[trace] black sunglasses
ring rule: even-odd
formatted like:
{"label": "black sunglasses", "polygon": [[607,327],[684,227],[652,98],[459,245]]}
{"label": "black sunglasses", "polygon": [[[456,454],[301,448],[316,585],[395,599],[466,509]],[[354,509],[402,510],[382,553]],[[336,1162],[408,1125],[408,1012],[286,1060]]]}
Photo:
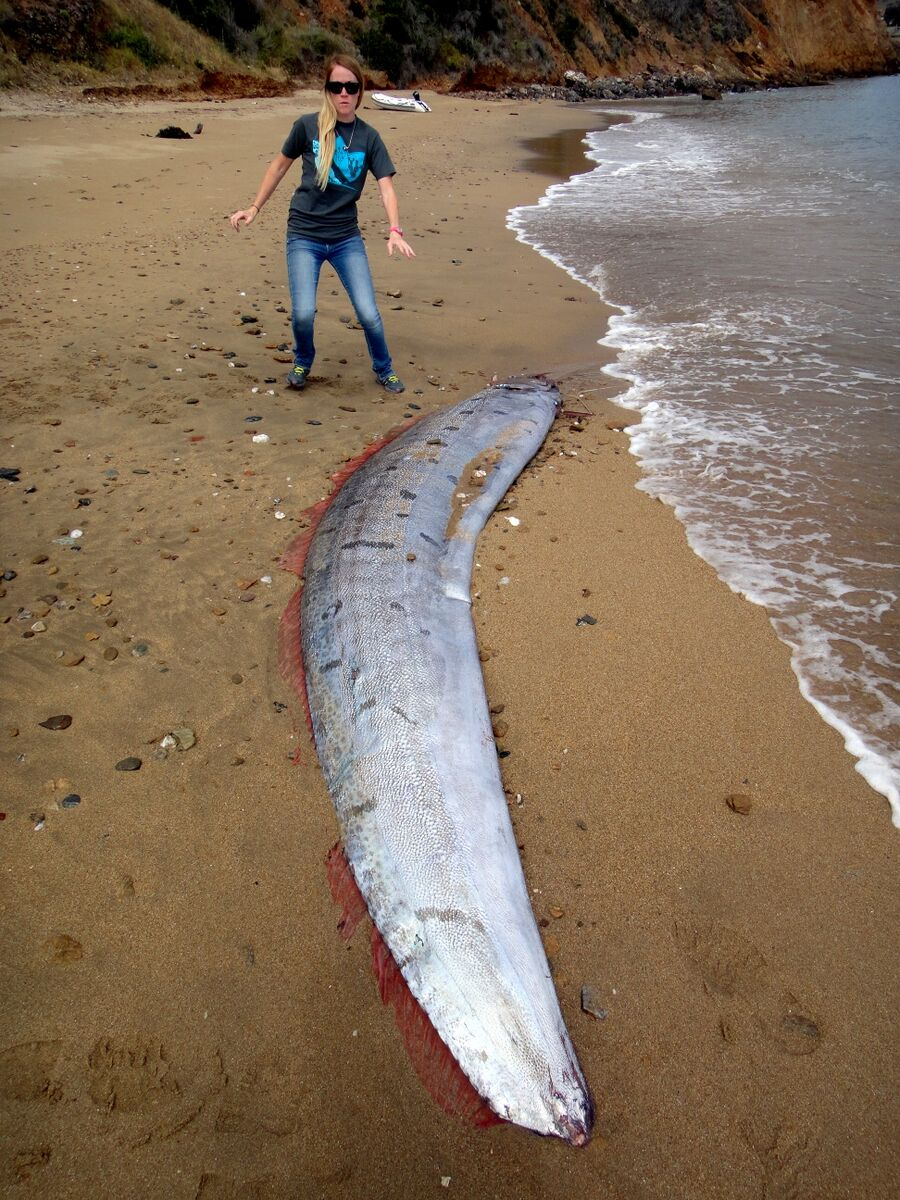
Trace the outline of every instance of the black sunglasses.
{"label": "black sunglasses", "polygon": [[339,95],[344,89],[350,96],[355,96],[360,91],[360,85],[358,81],[354,81],[346,82],[329,80],[326,84],[326,90],[332,94]]}

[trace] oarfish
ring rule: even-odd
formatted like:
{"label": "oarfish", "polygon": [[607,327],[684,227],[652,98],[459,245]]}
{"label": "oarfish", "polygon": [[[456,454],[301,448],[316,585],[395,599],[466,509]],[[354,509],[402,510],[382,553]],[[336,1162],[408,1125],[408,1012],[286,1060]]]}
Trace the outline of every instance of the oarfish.
{"label": "oarfish", "polygon": [[311,727],[323,771],[339,817],[347,861],[375,926],[413,996],[475,1090],[499,1118],[582,1145],[588,1141],[594,1117],[590,1093],[567,1032],[532,910],[502,787],[471,611],[471,579],[476,537],[512,482],[540,447],[559,407],[558,389],[539,378],[493,385],[477,395],[417,422],[348,474],[293,557],[305,580],[300,599],[285,612],[281,659],[290,670],[297,620]]}

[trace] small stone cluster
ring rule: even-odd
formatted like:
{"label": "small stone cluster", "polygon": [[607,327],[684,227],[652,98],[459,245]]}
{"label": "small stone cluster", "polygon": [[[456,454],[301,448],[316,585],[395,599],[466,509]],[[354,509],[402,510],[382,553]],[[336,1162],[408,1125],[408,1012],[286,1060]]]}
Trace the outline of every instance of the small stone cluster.
{"label": "small stone cluster", "polygon": [[717,78],[710,72],[699,68],[675,73],[651,69],[626,77],[599,77],[591,79],[582,72],[572,71],[566,72],[563,85],[537,83],[510,85],[487,91],[473,91],[464,94],[481,99],[534,100],[553,99],[569,103],[664,98],[687,95],[697,95],[707,100],[719,100],[724,92],[746,92],[768,87],[814,85],[825,81],[821,76],[806,75],[762,82],[737,77],[726,80]]}

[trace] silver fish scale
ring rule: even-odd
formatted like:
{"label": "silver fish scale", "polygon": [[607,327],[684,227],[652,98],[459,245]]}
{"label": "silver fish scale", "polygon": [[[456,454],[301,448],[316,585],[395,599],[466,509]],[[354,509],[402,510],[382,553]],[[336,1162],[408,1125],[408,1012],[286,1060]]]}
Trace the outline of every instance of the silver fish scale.
{"label": "silver fish scale", "polygon": [[[342,827],[347,857],[368,909],[415,996],[479,1093],[507,1120],[581,1144],[590,1133],[591,1100],[563,1021],[532,911],[502,787],[471,614],[470,587],[475,540],[492,510],[546,437],[558,407],[558,391],[542,380],[501,384],[423,420],[374,455],[343,485],[319,526],[306,558],[301,613],[302,649],[315,742]],[[475,464],[488,472],[474,492],[465,480]]]}

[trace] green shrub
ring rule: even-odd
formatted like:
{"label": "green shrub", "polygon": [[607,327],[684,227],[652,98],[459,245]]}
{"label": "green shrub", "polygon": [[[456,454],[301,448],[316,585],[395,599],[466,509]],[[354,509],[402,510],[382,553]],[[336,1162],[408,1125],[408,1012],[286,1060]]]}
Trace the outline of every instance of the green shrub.
{"label": "green shrub", "polygon": [[301,28],[291,26],[276,28],[267,27],[262,31],[256,30],[260,59],[267,64],[281,67],[291,76],[307,76],[318,72],[325,60],[335,53],[353,53],[355,49],[348,40],[328,30],[319,27]]}
{"label": "green shrub", "polygon": [[555,22],[554,28],[561,44],[570,54],[575,52],[576,44],[582,32],[582,24],[572,12],[566,11]]}
{"label": "green shrub", "polygon": [[620,32],[628,39],[634,40],[640,36],[640,30],[633,20],[613,2],[600,2],[595,4],[595,9],[599,16],[608,15]]}
{"label": "green shrub", "polygon": [[106,31],[104,35],[105,44],[112,49],[120,49],[128,51],[146,67],[151,69],[161,65],[167,61],[166,57],[147,36],[141,28],[132,21],[125,21]]}
{"label": "green shrub", "polygon": [[33,57],[42,55],[60,60],[85,61],[90,59],[98,44],[101,31],[107,22],[106,10],[102,0],[65,0],[64,4],[51,0],[16,0],[16,3],[4,3],[0,18],[0,29],[22,62],[27,62]]}
{"label": "green shrub", "polygon": [[708,10],[711,24],[709,28],[714,39],[722,43],[739,42],[744,40],[749,34],[750,30],[737,4],[730,0],[708,0]]}
{"label": "green shrub", "polygon": [[438,53],[440,62],[444,69],[453,72],[461,72],[471,65],[474,55],[467,53],[467,47],[463,45],[458,45],[448,39],[444,39],[440,45]]}
{"label": "green shrub", "polygon": [[159,0],[162,4],[176,14],[219,42],[231,53],[252,53],[254,47],[253,34],[260,22],[260,7],[252,0]]}
{"label": "green shrub", "polygon": [[507,60],[509,33],[518,27],[508,4],[499,0],[396,0],[373,0],[358,37],[359,47],[369,65],[385,72],[393,83],[403,86],[419,76],[434,72],[459,70],[473,64]]}

